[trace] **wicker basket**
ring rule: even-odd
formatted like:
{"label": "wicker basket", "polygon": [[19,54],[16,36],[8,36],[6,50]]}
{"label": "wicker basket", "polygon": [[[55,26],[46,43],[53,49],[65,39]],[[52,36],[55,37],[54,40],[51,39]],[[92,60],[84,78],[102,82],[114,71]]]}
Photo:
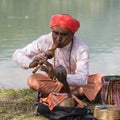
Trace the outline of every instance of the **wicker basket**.
{"label": "wicker basket", "polygon": [[99,120],[120,120],[120,107],[119,107],[112,105],[104,105],[106,106],[102,105],[100,106],[95,106],[94,112],[94,116]]}
{"label": "wicker basket", "polygon": [[59,106],[68,107],[74,107],[75,106],[75,102],[73,98],[66,98],[66,99],[62,101],[59,105]]}

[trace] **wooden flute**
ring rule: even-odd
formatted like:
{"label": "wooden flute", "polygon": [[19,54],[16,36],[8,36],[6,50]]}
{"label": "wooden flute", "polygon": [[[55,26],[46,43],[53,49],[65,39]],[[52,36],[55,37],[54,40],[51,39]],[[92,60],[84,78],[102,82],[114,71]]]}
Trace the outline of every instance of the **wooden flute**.
{"label": "wooden flute", "polygon": [[[59,44],[55,43],[53,44],[51,49],[46,51],[45,54],[45,56],[48,58],[45,60],[53,58],[55,53],[55,51],[58,46],[58,45]],[[41,66],[39,63],[34,69],[32,72],[32,73],[36,73]]]}

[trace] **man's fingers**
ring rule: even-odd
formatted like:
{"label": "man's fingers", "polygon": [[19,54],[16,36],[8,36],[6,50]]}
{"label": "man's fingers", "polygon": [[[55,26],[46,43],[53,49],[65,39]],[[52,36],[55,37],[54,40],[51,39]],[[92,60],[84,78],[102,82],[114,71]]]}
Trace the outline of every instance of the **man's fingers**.
{"label": "man's fingers", "polygon": [[43,64],[45,64],[47,66],[52,66],[49,62],[45,60],[44,62],[43,60]]}
{"label": "man's fingers", "polygon": [[42,65],[40,69],[41,70],[46,72],[47,73],[48,73],[48,69],[47,66],[43,65]]}
{"label": "man's fingers", "polygon": [[38,53],[40,54],[36,55],[35,59],[40,60],[46,60],[47,59],[44,52],[42,53]]}
{"label": "man's fingers", "polygon": [[39,62],[40,61],[34,60],[29,64],[29,68],[33,68],[37,66]]}

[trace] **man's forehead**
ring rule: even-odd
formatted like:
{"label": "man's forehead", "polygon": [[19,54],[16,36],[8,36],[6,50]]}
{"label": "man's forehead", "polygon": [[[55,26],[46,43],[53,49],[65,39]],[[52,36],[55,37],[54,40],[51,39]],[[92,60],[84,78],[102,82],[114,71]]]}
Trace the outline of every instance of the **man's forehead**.
{"label": "man's forehead", "polygon": [[70,31],[65,28],[61,27],[54,27],[53,26],[52,31],[63,33],[69,33]]}

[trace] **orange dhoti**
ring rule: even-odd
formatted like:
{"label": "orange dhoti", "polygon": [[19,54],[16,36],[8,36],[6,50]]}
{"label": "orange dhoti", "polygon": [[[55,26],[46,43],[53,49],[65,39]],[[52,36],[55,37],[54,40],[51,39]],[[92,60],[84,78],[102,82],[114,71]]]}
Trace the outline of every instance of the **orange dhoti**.
{"label": "orange dhoti", "polygon": [[[55,80],[51,80],[46,74],[40,74],[37,73],[30,75],[27,82],[29,87],[34,90],[39,91],[40,91],[41,94],[47,96],[51,93],[54,92],[58,93],[65,92],[65,89],[63,85],[59,82]],[[96,96],[102,87],[103,83],[102,85],[102,79],[103,75],[101,74],[95,74],[93,75],[89,75],[88,80],[88,84],[84,87],[77,88],[69,87],[71,88],[71,92],[75,95],[82,95],[80,94],[84,95],[83,94],[91,101],[94,100]]]}

